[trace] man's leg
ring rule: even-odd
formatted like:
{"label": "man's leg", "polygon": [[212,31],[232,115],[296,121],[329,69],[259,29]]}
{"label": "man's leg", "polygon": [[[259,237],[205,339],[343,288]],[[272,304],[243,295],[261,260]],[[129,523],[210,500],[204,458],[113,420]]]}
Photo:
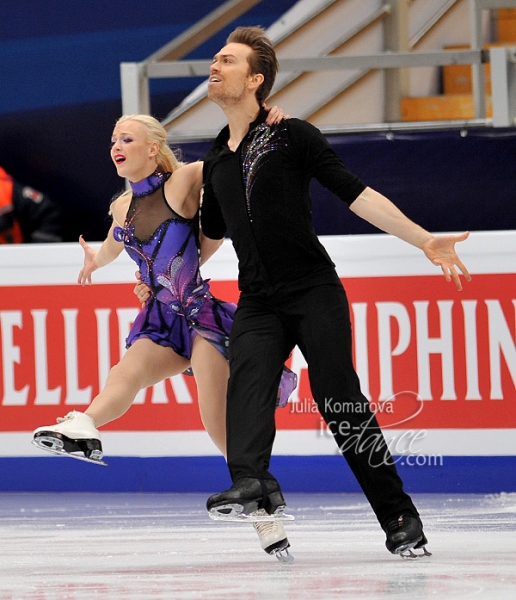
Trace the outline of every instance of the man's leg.
{"label": "man's leg", "polygon": [[272,478],[268,471],[275,434],[275,413],[278,389],[284,363],[291,349],[283,325],[268,303],[260,299],[243,297],[240,302],[231,331],[229,352],[230,362],[230,377],[228,387],[227,416],[228,464],[233,480],[245,477]]}
{"label": "man's leg", "polygon": [[291,349],[285,329],[269,303],[264,298],[242,297],[235,315],[230,337],[230,377],[228,387],[227,418],[227,460],[233,482],[231,489],[212,496],[208,499],[207,508],[213,518],[238,518],[242,513],[253,513],[253,519],[260,514],[263,521],[269,515],[281,517],[286,505],[278,483],[268,470],[275,434],[275,414],[279,382],[285,361]]}
{"label": "man's leg", "polygon": [[[353,365],[351,328],[348,305],[344,289],[338,284],[319,286],[294,296],[289,305],[294,321],[298,323],[298,336],[297,342],[307,361],[312,392],[321,413],[333,434],[336,442],[358,481],[373,509],[382,527],[387,531],[392,526],[395,535],[400,530],[399,516],[405,515],[405,525],[410,521],[417,530],[416,543],[423,538],[417,511],[409,495],[404,492],[403,485],[376,419],[360,389],[359,380]],[[388,544],[388,548],[392,551],[399,547]]]}

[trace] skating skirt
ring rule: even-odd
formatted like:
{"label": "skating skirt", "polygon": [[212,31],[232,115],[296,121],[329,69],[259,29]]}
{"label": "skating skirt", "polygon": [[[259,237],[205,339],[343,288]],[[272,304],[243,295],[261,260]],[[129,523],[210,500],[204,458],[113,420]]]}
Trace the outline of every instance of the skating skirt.
{"label": "skating skirt", "polygon": [[144,308],[139,313],[126,340],[126,346],[130,347],[137,339],[147,338],[160,345],[170,347],[178,354],[188,359],[191,358],[193,341],[196,335],[200,335],[212,344],[227,360],[228,356],[229,335],[236,308],[236,304],[220,301],[209,293],[204,296],[201,307],[197,301],[193,311],[186,310],[181,313],[174,310],[170,306],[151,297]]}
{"label": "skating skirt", "polygon": [[[151,297],[144,308],[140,312],[134,322],[126,341],[126,346],[130,347],[137,339],[146,338],[162,346],[170,347],[178,354],[190,360],[192,352],[193,341],[196,335],[200,335],[215,347],[228,360],[229,336],[236,308],[235,304],[222,301],[208,293],[203,296],[202,302],[196,301],[190,310],[186,310],[182,313],[174,311],[170,306]],[[278,391],[277,404],[280,408],[286,405],[289,397],[297,386],[297,375],[284,366]]]}

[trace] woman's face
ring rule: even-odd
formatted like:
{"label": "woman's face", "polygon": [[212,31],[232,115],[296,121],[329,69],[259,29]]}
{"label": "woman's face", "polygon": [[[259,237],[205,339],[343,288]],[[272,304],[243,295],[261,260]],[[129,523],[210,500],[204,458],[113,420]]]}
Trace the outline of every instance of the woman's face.
{"label": "woman's face", "polygon": [[111,157],[116,167],[118,175],[126,178],[134,182],[141,180],[151,174],[156,168],[156,158],[159,148],[157,142],[149,141],[146,128],[141,122],[129,120],[115,126],[111,140]]}

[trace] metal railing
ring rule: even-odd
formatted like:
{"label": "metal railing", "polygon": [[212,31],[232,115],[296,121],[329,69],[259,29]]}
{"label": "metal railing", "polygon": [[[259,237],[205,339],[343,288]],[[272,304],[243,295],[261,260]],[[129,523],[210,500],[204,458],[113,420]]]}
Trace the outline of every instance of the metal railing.
{"label": "metal railing", "polygon": [[[475,118],[471,121],[459,121],[465,126],[491,125],[495,127],[508,127],[516,125],[516,47],[498,47],[487,50],[482,48],[481,35],[481,10],[516,7],[516,0],[470,0],[472,39],[471,50],[454,50],[427,52],[394,52],[360,55],[289,58],[279,59],[280,71],[291,72],[323,71],[349,69],[395,69],[419,67],[440,67],[448,65],[471,64]],[[148,87],[149,79],[208,76],[212,60],[191,60],[158,61],[154,59],[138,63],[121,63],[123,113],[149,112]],[[390,130],[411,127],[423,128],[429,124],[418,123],[388,123],[346,127],[339,127],[340,131],[381,129]],[[491,78],[493,119],[486,119],[484,70],[483,63],[491,63]]]}

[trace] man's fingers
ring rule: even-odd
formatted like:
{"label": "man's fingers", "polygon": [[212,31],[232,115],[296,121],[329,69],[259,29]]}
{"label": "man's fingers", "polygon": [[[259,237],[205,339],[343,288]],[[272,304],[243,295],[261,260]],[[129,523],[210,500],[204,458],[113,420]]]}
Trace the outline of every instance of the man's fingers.
{"label": "man's fingers", "polygon": [[135,285],[134,292],[142,303],[147,301],[148,300],[150,296],[150,292],[146,285],[143,283],[139,283]]}
{"label": "man's fingers", "polygon": [[451,282],[452,278],[458,291],[462,291],[463,287],[461,282],[460,277],[456,270],[453,266],[447,269],[443,266],[440,266],[447,282]]}

